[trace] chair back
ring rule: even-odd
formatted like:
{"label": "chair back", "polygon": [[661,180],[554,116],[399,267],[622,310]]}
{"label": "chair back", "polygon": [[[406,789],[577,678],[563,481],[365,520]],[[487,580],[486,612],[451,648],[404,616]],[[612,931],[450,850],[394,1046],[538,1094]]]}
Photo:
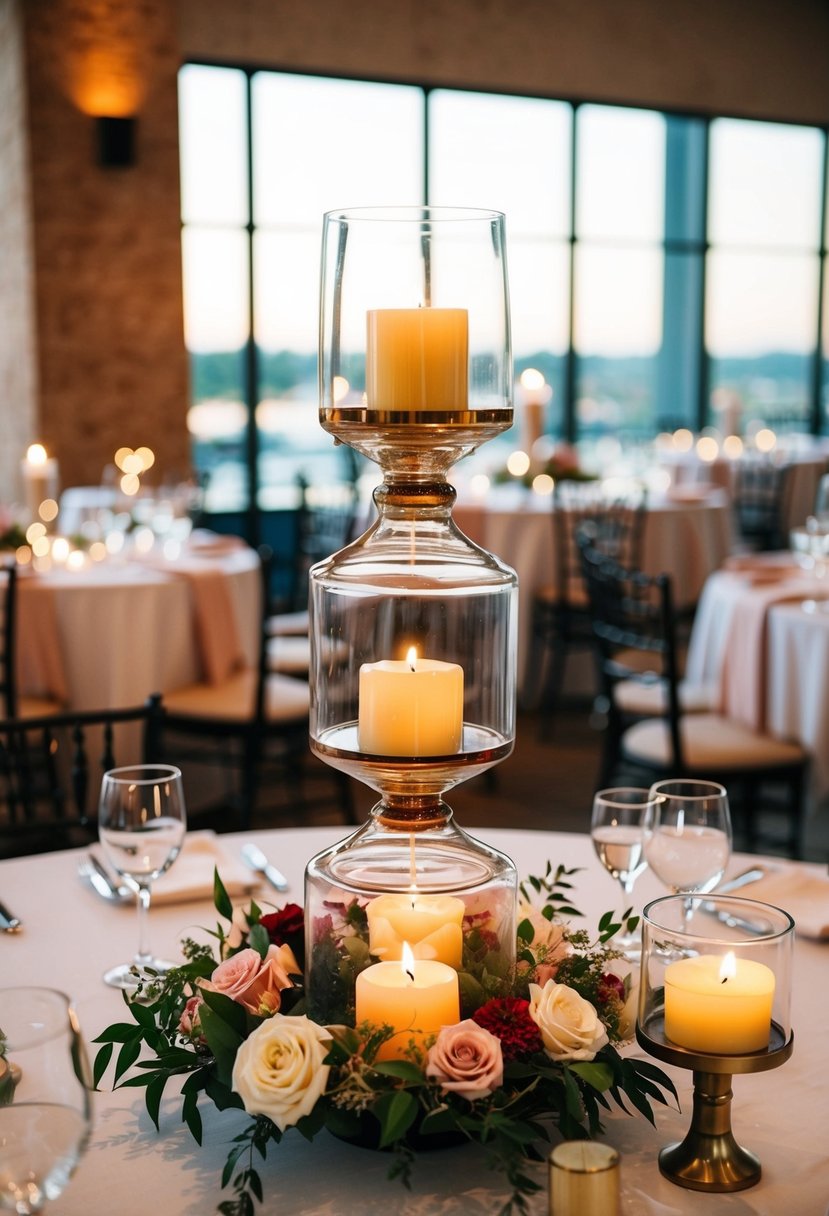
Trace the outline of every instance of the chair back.
{"label": "chair back", "polygon": [[770,460],[747,457],[735,463],[733,498],[737,526],[741,539],[760,552],[787,547],[787,530],[785,524],[785,516],[788,493],[790,466],[777,464]]}
{"label": "chair back", "polygon": [[[61,712],[41,717],[0,719],[0,855],[68,847],[95,837],[98,778],[118,764],[153,762],[159,756],[161,697],[155,694],[140,706],[118,709]],[[131,726],[140,728],[140,742],[136,745]],[[89,759],[93,747],[98,757]]]}
{"label": "chair back", "polygon": [[588,602],[579,547],[579,533],[585,525],[589,525],[592,544],[599,551],[627,568],[636,568],[640,564],[646,504],[644,489],[625,495],[610,494],[602,482],[580,482],[563,480],[556,483],[553,499],[554,546],[557,596],[561,605],[585,608]]}
{"label": "chair back", "polygon": [[355,482],[338,482],[327,487],[313,486],[301,475],[297,480],[301,498],[296,520],[295,549],[288,611],[298,611],[308,607],[308,574],[312,566],[347,545],[354,537],[358,503],[357,489]]}
{"label": "chair back", "polygon": [[4,717],[14,717],[17,707],[15,667],[15,647],[17,592],[16,587],[17,571],[13,562],[0,567],[0,710]]}
{"label": "chair back", "polygon": [[[599,676],[613,727],[619,728],[623,716],[616,704],[615,688],[622,680],[651,685],[656,678],[664,682],[666,692],[664,713],[669,729],[672,751],[672,766],[678,774],[684,770],[680,725],[679,682],[675,618],[670,575],[651,576],[635,569],[625,568],[593,545],[588,531],[583,529],[579,538],[580,555],[589,602]],[[649,656],[648,662],[636,661],[639,655]]]}

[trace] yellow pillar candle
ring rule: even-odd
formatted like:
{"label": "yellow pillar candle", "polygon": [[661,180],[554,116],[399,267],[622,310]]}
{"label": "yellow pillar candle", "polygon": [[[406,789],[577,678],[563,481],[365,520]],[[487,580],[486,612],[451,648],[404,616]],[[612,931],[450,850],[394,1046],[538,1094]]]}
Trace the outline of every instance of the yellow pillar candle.
{"label": "yellow pillar candle", "polygon": [[736,958],[731,951],[723,957],[709,955],[690,957],[669,965],[665,972],[665,1034],[674,1044],[705,1053],[736,1055],[762,1050],[768,1047],[776,976],[770,968],[755,961]]}
{"label": "yellow pillar candle", "polygon": [[377,1058],[382,1060],[403,1058],[412,1038],[416,1042],[425,1036],[436,1034],[443,1025],[455,1025],[460,1019],[459,989],[457,972],[451,967],[437,961],[409,959],[406,965],[402,962],[381,962],[373,965],[358,974],[356,982],[356,1021],[393,1027],[396,1035],[380,1048]]}
{"label": "yellow pillar candle", "polygon": [[366,388],[368,406],[373,409],[402,411],[421,410],[468,410],[468,312],[463,308],[427,308],[370,310],[367,315]]}
{"label": "yellow pillar candle", "polygon": [[455,754],[461,749],[463,714],[463,669],[457,664],[418,658],[412,647],[404,661],[386,660],[361,666],[359,680],[359,710],[358,733],[360,751],[377,755],[417,757]]}
{"label": "yellow pillar candle", "polygon": [[369,929],[371,953],[384,961],[401,960],[404,943],[409,943],[415,959],[440,961],[459,971],[462,957],[462,924],[465,908],[463,900],[447,895],[428,895],[415,892],[382,894],[370,901],[366,908]]}

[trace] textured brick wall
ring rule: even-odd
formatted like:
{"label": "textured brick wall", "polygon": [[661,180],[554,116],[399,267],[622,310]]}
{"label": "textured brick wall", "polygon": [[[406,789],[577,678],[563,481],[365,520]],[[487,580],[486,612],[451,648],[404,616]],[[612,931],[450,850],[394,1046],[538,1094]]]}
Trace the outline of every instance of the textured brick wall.
{"label": "textured brick wall", "polygon": [[22,67],[22,40],[18,0],[0,0],[0,503],[13,501],[21,493],[18,481],[20,457],[34,437],[37,405],[36,401],[32,255],[26,138],[27,120],[25,89]]}
{"label": "textured brick wall", "polygon": [[[186,414],[188,390],[182,319],[176,75],[179,63],[170,2],[163,0],[26,0],[25,13],[40,395],[40,430],[47,445],[59,458],[63,484],[95,484],[118,446],[147,444],[157,450],[161,469],[187,469],[189,460]],[[95,162],[94,113],[129,113],[138,107],[136,163],[128,168],[102,168]]]}

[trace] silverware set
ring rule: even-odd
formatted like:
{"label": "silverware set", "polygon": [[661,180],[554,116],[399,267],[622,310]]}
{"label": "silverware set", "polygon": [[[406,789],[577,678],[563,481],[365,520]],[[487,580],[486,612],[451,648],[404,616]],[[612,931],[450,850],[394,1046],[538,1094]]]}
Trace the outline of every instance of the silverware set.
{"label": "silverware set", "polygon": [[[125,903],[134,900],[134,893],[126,884],[113,877],[95,853],[90,850],[78,864],[78,876],[103,899],[110,903]],[[254,843],[247,843],[242,847],[241,855],[246,865],[255,872],[261,874],[270,885],[279,892],[285,892],[290,888],[287,879],[277,867],[272,864],[264,853]],[[14,932],[20,926],[20,922],[10,917],[5,918],[5,911],[0,904],[0,931]],[[4,919],[8,919],[8,924],[4,925]]]}

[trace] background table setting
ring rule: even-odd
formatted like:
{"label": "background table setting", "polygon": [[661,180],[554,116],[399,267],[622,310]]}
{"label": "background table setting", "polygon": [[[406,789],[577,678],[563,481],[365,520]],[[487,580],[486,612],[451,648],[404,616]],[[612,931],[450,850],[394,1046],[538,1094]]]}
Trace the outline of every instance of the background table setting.
{"label": "background table setting", "polygon": [[[734,1132],[761,1157],[763,1180],[751,1190],[729,1195],[704,1195],[680,1189],[659,1175],[656,1158],[659,1147],[686,1134],[690,1105],[690,1074],[668,1068],[679,1090],[683,1112],[657,1107],[655,1131],[642,1117],[612,1113],[606,1118],[606,1139],[622,1153],[622,1209],[626,1216],[706,1211],[713,1216],[777,1216],[784,1210],[803,1216],[824,1216],[829,1208],[829,1158],[824,1137],[829,1105],[824,1075],[827,1059],[824,986],[814,981],[826,964],[826,945],[806,935],[829,927],[829,880],[817,867],[760,860],[769,875],[754,887],[759,899],[764,889],[797,912],[806,896],[808,914],[798,935],[793,999],[794,1057],[779,1071],[734,1079]],[[0,895],[24,924],[21,933],[0,936],[6,974],[17,984],[50,985],[72,995],[87,1040],[124,1015],[121,994],[102,983],[103,970],[133,948],[135,911],[130,902],[103,902],[77,873],[86,853],[72,851],[0,862]],[[204,1111],[204,1145],[200,1148],[191,1140],[172,1096],[162,1102],[160,1135],[152,1127],[139,1090],[107,1091],[107,1082],[96,1098],[92,1141],[65,1193],[50,1206],[56,1216],[98,1211],[102,1194],[117,1197],[118,1210],[128,1216],[156,1207],[173,1215],[211,1212],[224,1197],[217,1180],[231,1139],[245,1121],[234,1112]],[[294,1132],[271,1150],[261,1169],[266,1191],[284,1212],[315,1216],[385,1215],[391,1205],[407,1216],[438,1212],[450,1215],[495,1213],[506,1195],[501,1177],[482,1171],[482,1153],[472,1146],[425,1154],[416,1161],[411,1194],[387,1177],[389,1156],[344,1144],[325,1134],[325,1144],[310,1145]],[[190,857],[177,879],[174,866],[157,884],[158,905],[151,914],[152,946],[170,958],[179,958],[179,940],[215,928],[216,914],[203,885],[215,861],[239,903],[249,885],[262,907],[302,901],[303,870],[312,853],[333,843],[341,833],[331,827],[212,837],[194,833],[180,860]],[[545,860],[583,868],[575,877],[575,902],[590,924],[618,902],[616,886],[597,866],[589,836],[491,829],[480,836],[513,857],[521,875],[539,872]],[[280,895],[242,863],[241,846],[252,838],[287,877],[291,890]],[[636,905],[665,893],[660,883],[647,870],[636,885]],[[733,856],[729,875],[758,864],[757,857]],[[548,1210],[542,1170],[542,1190],[529,1209],[536,1216]],[[634,1043],[623,1050],[643,1054]]]}

